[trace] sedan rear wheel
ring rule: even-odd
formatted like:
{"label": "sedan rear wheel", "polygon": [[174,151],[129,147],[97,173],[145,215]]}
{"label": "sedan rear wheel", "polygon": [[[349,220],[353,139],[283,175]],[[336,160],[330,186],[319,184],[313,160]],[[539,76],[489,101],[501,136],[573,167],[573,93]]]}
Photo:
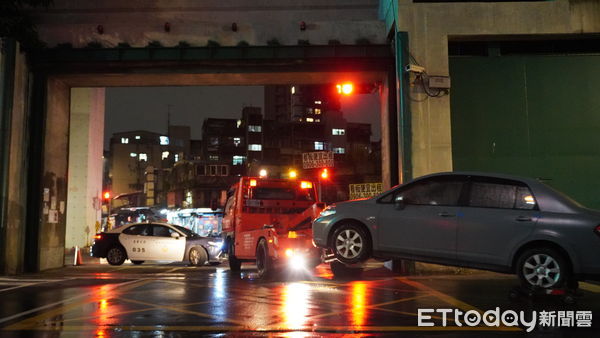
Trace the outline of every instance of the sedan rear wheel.
{"label": "sedan rear wheel", "polygon": [[546,289],[563,287],[562,286],[569,277],[568,265],[566,260],[561,254],[554,250],[549,248],[536,248],[528,250],[521,255],[517,263],[518,275],[524,285],[534,287]]}

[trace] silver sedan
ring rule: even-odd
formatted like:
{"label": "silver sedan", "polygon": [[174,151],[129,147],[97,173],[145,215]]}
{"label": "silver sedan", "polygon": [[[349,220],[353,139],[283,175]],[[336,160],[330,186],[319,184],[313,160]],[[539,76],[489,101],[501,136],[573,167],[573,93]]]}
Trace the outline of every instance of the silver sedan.
{"label": "silver sedan", "polygon": [[373,198],[339,203],[326,208],[313,223],[314,243],[325,250],[325,255],[332,263],[332,270],[341,272],[372,257],[385,259],[398,258],[447,265],[469,267],[517,274],[524,285],[542,288],[555,288],[583,279],[597,279],[600,275],[600,262],[597,258],[600,251],[600,212],[585,208],[563,194],[536,180],[499,174],[458,172],[428,175],[396,187]]}

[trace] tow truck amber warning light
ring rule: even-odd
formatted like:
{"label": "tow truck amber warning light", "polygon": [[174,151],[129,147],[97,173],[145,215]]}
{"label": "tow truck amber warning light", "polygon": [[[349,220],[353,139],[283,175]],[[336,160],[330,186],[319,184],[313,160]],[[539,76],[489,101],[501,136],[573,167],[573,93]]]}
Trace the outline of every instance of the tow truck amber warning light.
{"label": "tow truck amber warning light", "polygon": [[257,180],[253,179],[251,179],[249,184],[252,188],[253,187],[257,186]]}
{"label": "tow truck amber warning light", "polygon": [[310,189],[312,188],[312,184],[311,182],[303,181],[302,181],[300,185],[301,188],[304,189]]}

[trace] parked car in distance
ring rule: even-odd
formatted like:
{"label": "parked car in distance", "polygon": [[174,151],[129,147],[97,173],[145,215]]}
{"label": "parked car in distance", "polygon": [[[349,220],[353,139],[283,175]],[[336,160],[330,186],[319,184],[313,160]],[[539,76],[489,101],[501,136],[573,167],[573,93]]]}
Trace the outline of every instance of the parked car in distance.
{"label": "parked car in distance", "polygon": [[96,235],[91,250],[91,256],[101,258],[106,258],[110,265],[122,265],[127,258],[135,264],[141,264],[145,261],[187,261],[192,265],[199,266],[209,263],[219,263],[224,243],[221,237],[202,237],[186,228],[180,226],[164,223],[135,223],[122,226]]}
{"label": "parked car in distance", "polygon": [[524,285],[542,288],[555,288],[584,279],[598,279],[600,275],[600,212],[585,208],[565,195],[537,180],[498,174],[467,172],[454,172],[428,175],[396,187],[372,198],[338,203],[325,209],[313,223],[314,244],[326,250],[326,255],[332,263],[332,270],[343,272],[348,268],[371,257],[385,259],[398,258],[447,265],[476,268],[508,273],[516,273]]}

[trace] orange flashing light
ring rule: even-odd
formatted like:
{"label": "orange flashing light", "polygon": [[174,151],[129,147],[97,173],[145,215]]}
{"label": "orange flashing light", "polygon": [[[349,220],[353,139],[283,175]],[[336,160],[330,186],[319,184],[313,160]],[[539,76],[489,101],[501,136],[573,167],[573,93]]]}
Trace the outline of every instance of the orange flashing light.
{"label": "orange flashing light", "polygon": [[102,236],[101,234],[98,234],[94,236],[94,239],[99,240],[103,237]]}
{"label": "orange flashing light", "polygon": [[253,187],[257,186],[257,180],[255,179],[251,179],[249,184],[252,188]]}
{"label": "orange flashing light", "polygon": [[288,238],[293,239],[297,238],[298,237],[296,231],[289,231],[288,234]]}
{"label": "orange flashing light", "polygon": [[300,185],[301,189],[311,189],[313,185],[312,186],[312,182],[304,181],[302,181]]}
{"label": "orange flashing light", "polygon": [[290,170],[288,174],[289,178],[293,179],[297,178],[297,172],[294,170]]}
{"label": "orange flashing light", "polygon": [[328,179],[329,175],[328,168],[327,170],[326,168],[321,171],[320,176],[323,179]]}
{"label": "orange flashing light", "polygon": [[110,192],[107,191],[103,193],[103,196],[105,200],[106,200],[110,199],[111,195]]}

